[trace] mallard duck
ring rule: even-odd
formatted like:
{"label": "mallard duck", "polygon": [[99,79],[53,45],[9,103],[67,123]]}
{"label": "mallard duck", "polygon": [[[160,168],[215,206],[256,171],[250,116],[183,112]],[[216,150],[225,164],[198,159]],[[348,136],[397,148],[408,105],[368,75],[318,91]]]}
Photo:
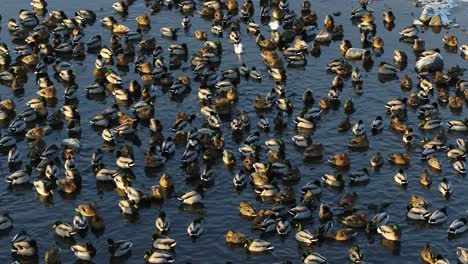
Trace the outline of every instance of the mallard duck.
{"label": "mallard duck", "polygon": [[29,182],[32,169],[31,165],[27,164],[24,169],[20,170],[17,171],[6,177],[5,181],[9,184],[14,185],[24,184]]}
{"label": "mallard duck", "polygon": [[463,217],[453,221],[450,225],[448,229],[448,234],[451,235],[458,235],[464,233],[467,229],[468,231],[467,220],[467,219]]}
{"label": "mallard duck", "polygon": [[289,221],[282,218],[277,222],[276,230],[278,234],[278,235],[283,236],[287,235],[289,232],[291,228],[290,222]]}
{"label": "mallard duck", "polygon": [[167,263],[171,263],[175,261],[175,257],[173,254],[166,251],[158,250],[154,251],[151,249],[149,249],[145,251],[144,258],[145,262],[150,264]]}
{"label": "mallard duck", "polygon": [[370,180],[368,170],[367,168],[363,168],[363,169],[358,170],[350,174],[349,179],[350,179],[350,183],[357,183],[366,182]]}
{"label": "mallard duck", "polygon": [[109,253],[114,257],[120,257],[125,255],[130,252],[131,249],[134,243],[130,240],[121,240],[115,241],[109,238],[110,239],[107,239]]}
{"label": "mallard duck", "polygon": [[304,205],[299,205],[295,207],[290,209],[288,212],[292,216],[294,220],[301,220],[306,219],[312,217],[312,212],[310,208]]}
{"label": "mallard duck", "polygon": [[432,183],[432,179],[431,179],[429,174],[427,170],[425,169],[421,174],[419,177],[419,183],[423,186],[425,187],[429,187]]}
{"label": "mallard duck", "polygon": [[235,232],[231,230],[230,230],[226,233],[225,238],[227,243],[234,244],[244,244],[245,242],[248,238],[248,236],[244,234]]}
{"label": "mallard duck", "polygon": [[128,6],[126,2],[122,1],[123,2],[117,2],[113,3],[112,7],[113,7],[116,12],[119,12],[124,13],[128,11]]}
{"label": "mallard duck", "polygon": [[13,225],[13,221],[11,217],[10,217],[8,213],[3,213],[1,214],[0,215],[0,231],[3,231],[8,229],[12,227]]}
{"label": "mallard duck", "polygon": [[122,214],[130,215],[134,215],[138,213],[138,207],[135,201],[127,199],[123,200],[120,200],[118,204],[121,210]]}
{"label": "mallard duck", "polygon": [[52,195],[53,193],[53,191],[54,185],[48,181],[40,180],[36,181],[34,181],[34,184],[36,191],[39,195],[46,196],[46,197]]}
{"label": "mallard duck", "polygon": [[82,230],[86,229],[88,226],[88,222],[86,217],[82,215],[78,212],[77,211],[73,219],[73,227],[74,225],[75,229]]}
{"label": "mallard duck", "polygon": [[201,203],[203,198],[203,188],[200,184],[196,189],[188,192],[184,194],[177,198],[180,201],[184,204],[191,205],[199,203]]}
{"label": "mallard duck", "polygon": [[244,247],[248,249],[251,252],[258,253],[263,252],[270,251],[274,249],[274,246],[271,245],[271,243],[263,240],[257,239],[251,240],[253,239],[247,239],[244,245]]}
{"label": "mallard duck", "polygon": [[352,127],[352,131],[355,136],[365,135],[364,134],[366,133],[366,129],[364,125],[362,120],[360,120]]}
{"label": "mallard duck", "polygon": [[322,178],[322,179],[324,182],[326,184],[333,187],[342,187],[344,186],[344,182],[343,177],[341,174],[335,174],[337,175],[331,174],[325,174]]}
{"label": "mallard duck", "polygon": [[193,239],[193,238],[197,238],[203,233],[204,229],[204,224],[201,218],[197,218],[192,222],[188,225],[187,232],[189,236]]}
{"label": "mallard duck", "polygon": [[446,222],[448,219],[446,208],[442,208],[442,209],[435,210],[435,211],[431,213],[427,216],[426,216],[428,224],[440,224]]}
{"label": "mallard duck", "polygon": [[410,158],[409,154],[405,153],[392,153],[394,154],[389,154],[388,157],[389,161],[397,165],[405,165],[409,164],[411,158]]}
{"label": "mallard duck", "polygon": [[427,160],[428,164],[429,167],[437,171],[440,171],[442,167],[442,165],[440,161],[435,157],[434,156],[432,157],[431,158]]}
{"label": "mallard duck", "polygon": [[96,250],[94,246],[91,243],[87,242],[88,243],[80,244],[76,244],[71,247],[71,250],[78,259],[86,261],[90,261],[96,254]]}
{"label": "mallard duck", "polygon": [[253,207],[246,201],[241,201],[239,207],[239,211],[241,215],[249,217],[253,217],[257,216],[257,213]]}
{"label": "mallard duck", "polygon": [[461,174],[465,174],[466,172],[466,167],[465,158],[463,156],[459,156],[455,159],[457,160],[452,164],[453,169],[457,172]]}
{"label": "mallard duck", "polygon": [[382,49],[384,45],[384,42],[382,38],[380,37],[374,37],[372,41],[372,47],[376,49]]}
{"label": "mallard duck", "polygon": [[418,33],[419,35],[419,30],[416,26],[412,25],[407,27],[406,27],[400,30],[399,34],[406,38],[412,38],[417,37]]}
{"label": "mallard duck", "polygon": [[348,250],[349,256],[349,260],[353,263],[361,263],[363,260],[363,256],[360,247],[356,245],[353,245],[349,251]]}
{"label": "mallard duck", "polygon": [[312,253],[306,250],[303,255],[302,258],[304,264],[324,264],[328,263],[326,258],[316,252],[312,252]]}
{"label": "mallard duck", "polygon": [[448,125],[449,130],[458,131],[462,131],[460,132],[467,131],[468,131],[468,120],[464,119],[466,120],[452,120],[447,122],[447,127]]}
{"label": "mallard duck", "polygon": [[236,161],[234,156],[232,152],[227,150],[224,150],[223,152],[223,156],[222,158],[224,165],[229,166],[230,166],[234,165]]}
{"label": "mallard duck", "polygon": [[137,24],[140,26],[150,26],[151,22],[151,21],[147,14],[146,14],[144,15],[143,15],[136,17]]}
{"label": "mallard duck", "polygon": [[56,221],[52,227],[53,228],[55,229],[55,233],[59,236],[66,238],[69,238],[76,234],[76,230],[71,225],[66,223],[62,223],[61,221]]}
{"label": "mallard duck", "polygon": [[370,163],[372,167],[377,168],[381,167],[384,163],[384,160],[380,152],[376,152],[371,158]]}
{"label": "mallard duck", "polygon": [[61,261],[60,252],[59,248],[55,247],[52,247],[48,249],[47,250],[45,253],[44,260],[46,264],[57,264],[62,263]]}
{"label": "mallard duck", "polygon": [[97,215],[96,206],[95,204],[79,204],[75,209],[75,211],[79,213],[84,216],[88,217],[92,217]]}
{"label": "mallard duck", "polygon": [[195,31],[195,39],[202,41],[206,41],[207,39],[207,33],[202,31]]}
{"label": "mallard duck", "polygon": [[350,158],[348,154],[346,153],[340,153],[329,157],[328,160],[328,161],[331,165],[343,167],[346,167],[350,165]]}
{"label": "mallard duck", "polygon": [[433,263],[435,258],[431,250],[430,245],[429,243],[426,243],[420,253],[420,255],[421,259],[427,263]]}
{"label": "mallard duck", "polygon": [[397,73],[398,71],[397,67],[391,64],[385,62],[381,62],[379,65],[378,72],[379,74],[386,75],[393,75]]}
{"label": "mallard duck", "polygon": [[439,120],[435,119],[432,119],[428,120],[422,120],[419,125],[420,128],[426,130],[430,130],[435,129],[441,126],[442,124],[443,123]]}
{"label": "mallard duck", "polygon": [[162,27],[160,30],[161,34],[165,37],[173,38],[177,37],[177,30],[178,32],[177,28]]}
{"label": "mallard duck", "polygon": [[156,233],[152,235],[153,243],[153,248],[160,250],[162,250],[169,251],[174,249],[176,245],[176,240],[161,234]]}
{"label": "mallard duck", "polygon": [[[38,248],[36,240],[28,239],[26,240],[21,240],[17,242],[12,242],[11,247],[11,252],[17,255],[17,256],[28,257],[32,257],[37,255]],[[13,240],[15,240],[16,236]]]}
{"label": "mallard duck", "polygon": [[452,185],[445,176],[440,183],[438,187],[439,192],[444,196],[446,197],[451,195],[453,193],[453,189]]}
{"label": "mallard duck", "polygon": [[307,244],[309,245],[318,241],[318,237],[317,237],[314,235],[308,230],[303,230],[302,228],[302,224],[299,223],[297,226],[297,231],[295,235],[296,240],[301,243]]}
{"label": "mallard duck", "polygon": [[410,203],[407,207],[407,217],[414,220],[421,220],[425,221],[429,212],[425,207],[421,206],[413,205]]}
{"label": "mallard duck", "polygon": [[342,219],[342,223],[347,226],[354,227],[364,227],[366,226],[368,222],[368,218],[367,215],[363,214],[354,214],[347,216]]}
{"label": "mallard duck", "polygon": [[447,34],[443,36],[443,41],[445,44],[446,45],[450,47],[457,47],[458,45],[458,38],[456,36]]}
{"label": "mallard duck", "polygon": [[464,264],[468,263],[468,248],[458,247],[457,248],[457,253],[456,251],[459,261],[463,264]]}
{"label": "mallard duck", "polygon": [[394,179],[394,180],[398,185],[402,185],[403,186],[408,184],[408,180],[405,173],[403,169],[401,169],[395,174]]}
{"label": "mallard duck", "polygon": [[386,225],[379,227],[378,226],[377,232],[382,235],[385,239],[393,241],[399,241],[401,237],[401,230],[398,225],[395,224],[391,226],[390,225]]}
{"label": "mallard duck", "polygon": [[368,148],[369,146],[369,142],[366,134],[363,135],[355,136],[349,141],[348,146],[348,147],[353,148],[359,149],[362,148]]}

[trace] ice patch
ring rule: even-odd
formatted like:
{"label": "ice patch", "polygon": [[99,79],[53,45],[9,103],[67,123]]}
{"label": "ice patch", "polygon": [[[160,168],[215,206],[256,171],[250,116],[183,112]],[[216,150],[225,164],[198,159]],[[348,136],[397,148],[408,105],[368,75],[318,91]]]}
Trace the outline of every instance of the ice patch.
{"label": "ice patch", "polygon": [[[443,23],[449,23],[453,20],[449,18],[451,14],[451,10],[457,6],[457,1],[455,0],[418,0],[418,2],[423,8],[427,8],[427,15],[432,16],[438,14],[440,15]],[[468,2],[468,0],[460,0],[463,1],[464,2]]]}

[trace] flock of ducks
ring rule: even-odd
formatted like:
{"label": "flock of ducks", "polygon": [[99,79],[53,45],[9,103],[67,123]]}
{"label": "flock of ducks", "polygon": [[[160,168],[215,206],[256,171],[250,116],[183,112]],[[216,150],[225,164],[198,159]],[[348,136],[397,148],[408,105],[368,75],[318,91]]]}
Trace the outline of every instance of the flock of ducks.
{"label": "flock of ducks", "polygon": [[[241,167],[233,177],[233,184],[238,192],[252,184],[256,197],[276,202],[272,208],[256,210],[248,201],[242,201],[239,207],[240,215],[252,221],[252,228],[264,233],[275,232],[282,237],[293,231],[296,241],[307,247],[327,240],[350,241],[360,232],[378,233],[383,239],[397,243],[405,233],[383,207],[373,216],[357,212],[355,205],[358,195],[354,192],[344,194],[336,207],[319,199],[324,188],[341,189],[346,185],[364,185],[372,179],[372,170],[365,168],[347,174],[330,173],[299,187],[300,197],[296,204],[296,183],[302,174],[286,157],[285,145],[290,143],[278,137],[260,142],[263,133],[271,129],[284,130],[293,111],[300,113],[293,119],[297,132],[291,143],[301,150],[306,160],[322,159],[324,151],[322,144],[312,142],[310,134],[326,110],[340,108],[340,91],[349,78],[356,93],[362,94],[365,80],[358,66],[351,66],[350,61],[362,61],[362,69],[370,69],[384,47],[384,40],[377,35],[376,16],[368,1],[361,0],[361,6],[351,11],[351,19],[360,29],[362,48],[355,47],[345,37],[342,25],[335,24],[333,16],[327,14],[321,26],[309,0],[302,0],[300,15],[291,10],[287,0],[259,0],[260,10],[254,10],[254,1],[246,0],[240,4],[235,0],[209,0],[198,3],[192,0],[147,0],[148,14],[137,16],[135,32],[112,16],[100,18],[100,24],[112,34],[108,43],[103,35],[85,36],[86,29],[98,18],[92,10],[79,10],[71,17],[61,11],[46,11],[46,0],[31,0],[32,10],[20,10],[17,19],[12,18],[7,22],[12,44],[0,43],[0,81],[15,93],[23,91],[27,76],[33,76],[38,86],[37,96],[27,101],[27,109],[17,114],[15,98],[3,99],[0,103],[0,120],[8,125],[1,131],[0,148],[8,154],[8,163],[12,173],[4,179],[10,185],[33,184],[39,197],[50,197],[57,191],[71,195],[81,188],[82,178],[74,158],[81,148],[79,137],[82,125],[88,124],[98,130],[106,147],[114,151],[116,168],[102,161],[109,152],[98,147],[90,157],[97,182],[113,182],[118,193],[125,198],[116,202],[123,214],[133,215],[150,202],[176,198],[185,206],[194,207],[203,204],[207,190],[217,174],[212,165],[219,161],[228,167]],[[399,32],[403,41],[411,44],[417,59],[415,84],[407,73],[400,78],[402,91],[410,91],[410,95],[386,102],[387,112],[376,117],[370,125],[360,120],[352,125],[348,117],[337,125],[338,132],[352,131],[353,136],[348,143],[350,149],[368,150],[370,142],[368,133],[375,135],[387,129],[386,118],[394,132],[402,135],[402,142],[407,148],[422,146],[420,159],[429,166],[419,175],[419,183],[427,190],[432,183],[431,171],[441,171],[442,163],[437,157],[445,153],[455,173],[466,174],[468,120],[440,120],[439,105],[448,106],[454,113],[460,113],[468,98],[468,81],[461,78],[463,71],[459,66],[450,67],[444,72],[444,62],[439,49],[427,50],[419,32],[426,27],[439,28],[445,26],[439,15],[430,16],[424,9],[419,20]],[[245,78],[257,81],[267,78],[256,68],[243,65],[222,70],[217,69],[224,50],[219,39],[226,33],[236,55],[244,53],[240,30],[253,35],[269,74],[276,84],[269,93],[254,98],[254,108],[261,112],[276,108],[277,114],[273,121],[261,114],[252,122],[246,111],[235,112],[240,83]],[[341,39],[339,58],[327,63],[327,71],[335,75],[329,92],[316,105],[313,90],[303,92],[301,111],[294,107],[286,92],[287,66],[300,67],[306,65],[308,53],[318,58],[324,45]],[[163,172],[158,184],[145,191],[131,186],[136,179],[131,167],[161,168],[168,159],[178,159],[173,155],[178,147],[185,147],[181,160],[187,181],[200,181],[198,187],[183,194],[175,195],[173,176]],[[199,113],[178,112],[170,131],[156,118],[154,89],[158,86],[175,98],[190,96],[194,82],[200,83],[197,95],[202,105]],[[462,236],[467,229],[467,217],[450,219],[445,208],[433,209],[424,198],[413,195],[406,208],[407,218],[436,225],[452,220],[447,232],[452,237]],[[176,240],[170,237],[171,219],[161,210],[155,220],[153,242],[143,256],[146,263],[170,263],[175,261]],[[79,204],[70,224],[58,221],[52,226],[56,236],[70,238],[85,229],[103,230],[105,225],[96,204]],[[151,17],[167,6],[182,12],[180,28],[160,27],[161,37],[174,41],[166,50],[153,38],[145,38],[145,33],[151,30]],[[386,158],[378,152],[371,155],[369,166],[376,170],[386,162],[396,165],[394,182],[402,187],[412,183],[405,170],[415,157],[403,152],[389,153]],[[89,120],[82,120],[76,100],[78,93],[86,93],[87,98],[113,97],[115,103]],[[12,237],[11,250],[18,263],[41,253],[35,239],[24,230]],[[228,229],[225,238],[227,243],[243,245],[251,253],[270,252],[275,247],[272,243]],[[95,56],[94,82],[82,88],[77,83],[72,61],[86,56]],[[377,75],[384,80],[398,79],[397,73],[405,69],[409,54],[395,49],[393,63],[379,62]],[[133,137],[145,125],[151,132],[144,160],[135,160],[133,146],[121,143],[123,138]],[[416,129],[405,124],[409,108],[417,109],[420,121],[418,129],[439,131],[435,137],[418,140]],[[221,132],[222,116],[236,116],[229,120],[233,139],[244,143],[238,152],[228,148]],[[127,256],[133,245],[132,240],[107,240],[109,253],[114,257]],[[89,242],[74,244],[70,249],[79,260],[92,261],[97,249]],[[175,42],[180,31],[193,32],[195,40],[204,41],[204,45],[196,54],[189,54],[189,44]],[[215,40],[209,40],[207,32],[193,31],[190,16],[198,14],[212,23],[210,30]],[[351,163],[349,153],[337,153],[327,158],[333,168],[346,172]],[[450,263],[443,255],[434,253],[428,242],[421,251],[421,259],[430,264]],[[443,38],[445,47],[468,57],[468,46],[459,44],[456,36],[446,34]],[[435,183],[442,196],[448,199],[456,188],[448,175]],[[204,234],[204,218],[197,218],[187,226],[187,233],[193,240]],[[48,143],[44,138],[55,130],[61,130],[65,122],[67,136],[60,146]],[[316,251],[304,251],[303,263],[327,263],[327,259]],[[348,256],[350,263],[364,263],[364,255],[359,245],[352,245]],[[60,250],[54,247],[44,250],[46,264],[60,263]],[[0,214],[0,230],[10,230],[14,224],[15,214]],[[133,1],[127,0],[111,5],[120,17],[127,15]],[[63,87],[64,104],[57,111],[50,111],[59,94],[51,76]],[[262,22],[269,22],[271,38],[266,38],[252,16],[259,12]],[[195,77],[173,75],[172,70],[180,68],[187,60]],[[118,71],[127,71],[130,66],[141,76],[141,80],[123,80]],[[382,15],[385,28],[392,30],[396,16],[389,10]],[[314,232],[303,226],[318,213],[320,228]],[[461,263],[468,263],[468,249],[460,247],[455,251]],[[353,99],[344,102],[344,112],[350,116],[356,111]],[[454,143],[448,140],[446,129],[461,135]],[[267,160],[260,160],[261,147],[267,148]],[[131,113],[122,112],[119,106],[130,104]],[[204,119],[203,127],[195,127],[193,121]],[[21,151],[18,144],[26,144],[26,151]]]}

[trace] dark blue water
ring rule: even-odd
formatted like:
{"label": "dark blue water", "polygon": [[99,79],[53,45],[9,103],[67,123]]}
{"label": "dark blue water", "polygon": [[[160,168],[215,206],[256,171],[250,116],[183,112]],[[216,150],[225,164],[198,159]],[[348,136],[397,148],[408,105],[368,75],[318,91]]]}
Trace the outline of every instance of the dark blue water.
{"label": "dark blue water", "polygon": [[[83,131],[80,138],[82,149],[75,159],[83,179],[82,188],[76,197],[66,199],[57,193],[51,201],[43,201],[31,187],[9,188],[6,182],[0,181],[0,211],[9,212],[14,221],[14,228],[8,233],[0,235],[0,263],[11,263],[9,242],[13,235],[22,230],[27,230],[39,244],[39,256],[41,264],[46,249],[55,245],[61,247],[63,264],[77,260],[70,250],[71,242],[57,239],[51,226],[57,219],[71,223],[77,204],[96,202],[106,227],[102,234],[87,233],[84,237],[75,236],[77,242],[91,241],[98,250],[94,263],[105,263],[109,260],[106,239],[130,239],[135,243],[131,255],[124,263],[142,263],[144,251],[152,245],[151,236],[155,230],[154,221],[162,208],[172,220],[172,228],[168,235],[177,240],[176,253],[177,263],[222,263],[229,260],[235,263],[273,263],[288,260],[298,264],[304,248],[295,241],[293,232],[283,240],[274,235],[261,236],[259,232],[250,229],[250,222],[240,217],[238,211],[239,201],[249,200],[256,209],[269,208],[271,204],[255,200],[253,189],[249,186],[238,194],[232,187],[232,177],[240,167],[239,162],[232,171],[217,163],[214,185],[207,190],[203,210],[191,211],[182,209],[175,198],[140,210],[137,219],[124,218],[119,211],[118,200],[124,198],[111,189],[98,186],[91,168],[90,158],[95,149],[102,146],[101,132],[90,127],[87,121],[112,103],[112,98],[108,97],[101,101],[87,100],[84,87],[93,82],[94,55],[87,54],[85,61],[73,61],[79,86],[78,97]],[[347,263],[349,249],[355,243],[364,250],[366,261],[374,263],[421,263],[419,253],[425,242],[430,242],[433,248],[449,259],[452,263],[456,262],[456,246],[468,247],[467,235],[451,240],[447,238],[447,226],[455,219],[466,215],[468,204],[465,194],[468,190],[465,177],[455,173],[443,151],[436,155],[443,164],[442,172],[431,172],[434,183],[427,191],[422,188],[417,178],[427,165],[419,160],[421,146],[407,150],[413,158],[407,172],[410,184],[404,189],[394,185],[393,177],[399,168],[386,161],[380,170],[371,172],[371,181],[366,186],[354,187],[346,186],[340,193],[324,189],[320,200],[335,208],[342,194],[353,191],[360,195],[356,205],[360,212],[372,215],[376,212],[368,209],[369,204],[389,203],[390,222],[399,224],[403,233],[399,246],[389,243],[377,235],[369,237],[361,230],[354,242],[326,242],[310,249],[323,255],[332,263]],[[294,147],[290,138],[296,134],[292,120],[300,111],[302,92],[311,88],[317,101],[327,94],[334,76],[326,73],[324,64],[340,56],[338,42],[333,42],[328,46],[323,46],[320,58],[307,57],[308,63],[305,68],[287,68],[288,78],[286,85],[286,96],[291,99],[295,107],[287,128],[280,134],[274,130],[262,136],[261,141],[279,137],[285,139],[287,158],[301,170],[302,179],[292,186],[297,190],[305,183],[322,177],[323,173],[334,173],[335,169],[327,164],[326,156],[348,151],[352,161],[349,172],[368,166],[371,154],[379,150],[384,156],[391,153],[407,151],[401,142],[401,134],[393,133],[388,118],[383,133],[376,136],[369,135],[370,147],[367,152],[350,152],[346,145],[352,133],[336,133],[337,124],[346,116],[342,109],[326,111],[312,134],[313,142],[324,144],[324,159],[317,162],[302,162],[302,152]],[[356,105],[356,112],[350,116],[352,124],[361,118],[368,126],[377,115],[385,116],[384,103],[394,98],[408,96],[410,92],[402,92],[398,80],[382,83],[377,80],[377,66],[380,61],[393,62],[393,49],[404,50],[409,56],[408,67],[398,75],[408,74],[415,80],[414,57],[410,46],[399,42],[398,30],[410,24],[414,17],[419,17],[419,10],[406,1],[374,1],[374,5],[378,34],[385,42],[384,52],[380,58],[374,58],[374,67],[368,72],[363,72],[364,93],[358,96],[347,79],[341,94],[342,103],[352,97]],[[223,52],[221,70],[237,66],[244,61],[249,67],[256,66],[264,77],[261,83],[244,80],[238,85],[239,102],[235,105],[235,115],[245,109],[254,125],[258,117],[253,105],[255,95],[265,95],[274,85],[261,59],[254,37],[248,35],[243,24],[241,30],[245,52],[241,58],[233,53],[233,47],[227,40],[228,33],[222,40]],[[150,133],[148,127],[138,126],[137,134],[142,143],[134,146],[136,165],[133,170],[137,178],[133,185],[149,194],[150,186],[157,184],[163,172],[168,172],[174,177],[176,194],[195,188],[195,184],[187,184],[179,160],[184,150],[183,146],[177,148],[176,153],[160,170],[149,172],[144,171],[143,159]],[[181,32],[177,41],[162,39],[159,30],[161,26],[179,27],[182,17],[177,11],[164,9],[152,17],[152,29],[143,38],[155,37],[167,54],[166,47],[170,44],[187,42],[191,55],[204,44],[192,38],[195,30],[209,31],[210,25],[196,14],[192,18],[192,27],[189,32]],[[200,106],[196,95],[198,83],[193,83],[191,93],[180,102],[174,101],[157,86],[156,93],[155,118],[160,119],[165,128],[164,136],[172,135],[170,128],[178,111],[190,113],[199,112]],[[450,220],[444,224],[437,226],[407,222],[405,208],[411,195],[422,196],[429,201],[432,210],[447,206]],[[350,24],[348,14],[352,8],[357,6],[357,1],[312,1],[312,7],[317,13],[320,26],[326,14],[341,11],[342,15],[335,18],[335,22],[344,26],[346,38],[359,47],[359,30]],[[251,255],[244,248],[228,246],[224,240],[224,234],[230,229],[273,242],[275,249],[271,254]],[[80,8],[96,10],[97,19],[114,14],[111,1],[51,1],[48,10],[63,10],[70,16]],[[29,8],[29,1],[2,0],[1,41],[12,47],[6,24],[9,17],[17,17],[18,9]],[[9,87],[0,86],[0,99],[13,98],[17,105],[17,114],[26,108],[25,103],[37,95],[33,75],[29,73],[24,95],[15,96]],[[138,0],[130,7],[128,16],[118,20],[132,29],[136,28],[135,17],[147,12],[144,2]],[[186,228],[192,220],[201,216],[205,221],[205,232],[193,243],[186,233]],[[414,128],[419,138],[436,136],[436,131],[425,132],[418,129],[417,110],[409,108],[406,125]],[[429,49],[443,46],[442,37],[446,30],[436,34],[429,29],[421,35]],[[436,188],[442,177],[446,177],[454,184],[454,193],[450,200],[444,200]],[[381,13],[390,8],[397,14],[395,30],[389,32],[382,26]],[[468,64],[457,54],[450,53],[442,48],[446,69],[457,64],[466,68]],[[239,145],[231,141],[229,119],[222,126],[227,149],[237,152]],[[59,144],[66,136],[66,130],[55,130],[44,139],[49,144]],[[86,38],[100,32],[106,40],[112,35],[97,23],[85,29]],[[456,115],[445,107],[440,107],[441,119],[445,121],[467,117],[466,111]],[[6,164],[6,153],[0,156],[0,177],[6,177],[10,173]],[[318,212],[314,212],[314,218],[304,223],[306,229],[316,230],[318,226]],[[106,151],[104,163],[111,168],[116,168],[113,154]],[[132,80],[141,78],[132,72],[122,74],[125,87]],[[468,37],[456,29],[449,29],[450,33],[458,36],[460,43],[468,43]],[[187,65],[173,72],[174,76],[193,75]],[[56,83],[58,99],[57,109],[63,104],[63,85]],[[448,133],[448,144],[454,144],[456,139],[467,135]],[[291,1],[289,6],[299,12],[300,1]],[[197,118],[192,125],[199,127],[203,124],[202,118]],[[263,35],[269,36],[269,29],[267,25],[261,27]],[[264,114],[272,120],[276,114],[275,110]],[[26,142],[20,141],[17,146],[24,150]],[[129,107],[121,106],[122,111],[130,113]],[[266,161],[266,152],[262,150],[261,159]],[[217,39],[209,34],[210,39]]]}

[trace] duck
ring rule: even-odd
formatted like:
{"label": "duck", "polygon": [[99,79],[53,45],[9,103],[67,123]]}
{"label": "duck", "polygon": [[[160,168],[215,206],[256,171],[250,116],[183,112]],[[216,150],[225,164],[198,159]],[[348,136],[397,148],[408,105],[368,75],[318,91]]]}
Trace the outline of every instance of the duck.
{"label": "duck", "polygon": [[367,168],[363,168],[354,172],[349,175],[349,179],[351,184],[356,183],[360,183],[369,181],[370,177],[369,178],[369,173]]}
{"label": "duck", "polygon": [[440,224],[446,222],[448,219],[446,208],[442,208],[442,209],[435,210],[435,211],[426,216],[428,224]]}
{"label": "duck", "polygon": [[452,120],[447,122],[448,129],[454,131],[459,131],[461,132],[468,131],[468,120],[464,119],[466,120]]}
{"label": "duck", "polygon": [[59,248],[55,247],[52,247],[48,249],[47,250],[45,253],[44,260],[46,264],[57,264],[61,263],[60,251]]}
{"label": "duck", "polygon": [[195,39],[202,41],[206,41],[207,39],[207,33],[202,31],[195,31]]}
{"label": "duck", "polygon": [[53,184],[48,181],[40,180],[36,181],[33,182],[33,183],[37,193],[40,195],[47,197],[53,194],[53,190],[54,188]]}
{"label": "duck", "polygon": [[420,253],[420,257],[423,258],[421,259],[427,263],[433,263],[435,258],[435,257],[431,250],[430,245],[429,243],[426,243]]}
{"label": "duck", "polygon": [[192,239],[195,238],[197,238],[203,233],[204,229],[204,224],[201,218],[198,218],[191,222],[187,229],[187,232]]}
{"label": "duck", "polygon": [[76,234],[77,233],[75,229],[71,225],[66,223],[62,223],[61,221],[56,221],[52,227],[53,228],[55,229],[55,233],[59,236],[65,238],[69,238]]}
{"label": "duck", "polygon": [[[11,247],[11,252],[18,256],[25,257],[32,257],[37,255],[38,251],[38,246],[36,241],[32,239],[26,239],[28,240],[23,240],[15,242],[12,242]],[[16,236],[13,240],[15,240]]]}
{"label": "duck", "polygon": [[401,169],[395,174],[394,179],[394,181],[399,185],[403,186],[408,184],[408,180],[406,175],[403,169]]}
{"label": "duck", "polygon": [[125,200],[120,200],[118,204],[121,210],[122,214],[129,215],[134,215],[138,213],[138,207],[135,201],[127,199],[123,199]]}
{"label": "duck", "polygon": [[342,167],[346,167],[350,165],[350,159],[349,154],[345,153],[340,153],[329,157],[328,160],[328,162],[332,165]]}
{"label": "duck", "polygon": [[442,122],[440,120],[436,119],[432,119],[428,120],[422,120],[419,125],[420,128],[424,130],[430,130],[435,129],[441,126],[442,124]]}
{"label": "duck", "polygon": [[439,192],[444,196],[446,197],[451,195],[453,193],[453,189],[452,185],[445,176],[440,183],[438,187]]}
{"label": "duck", "polygon": [[418,206],[417,204],[413,205],[410,202],[407,207],[407,217],[414,220],[419,220],[426,221],[428,215],[430,214],[428,210],[423,206]]}
{"label": "duck", "polygon": [[107,239],[108,246],[108,250],[112,257],[120,257],[125,255],[129,253],[134,243],[130,240],[121,240],[113,241],[115,240],[108,238],[110,239]]}
{"label": "duck", "polygon": [[20,170],[18,170],[15,172],[6,177],[5,181],[9,184],[12,185],[18,185],[27,183],[30,181],[30,177],[32,170],[32,168],[30,164],[26,165],[24,169]]}
{"label": "duck", "polygon": [[287,235],[289,232],[291,228],[290,222],[289,221],[282,218],[282,219],[279,220],[276,227],[276,232],[277,230],[278,235],[283,236]]}
{"label": "duck", "polygon": [[294,220],[301,220],[309,218],[312,216],[312,212],[311,212],[310,208],[305,205],[299,205],[295,207],[290,209],[288,212],[292,216]]}
{"label": "duck", "polygon": [[185,193],[177,198],[180,201],[184,204],[189,205],[193,205],[199,203],[201,203],[203,198],[203,188],[200,184],[196,189]]}
{"label": "duck", "polygon": [[153,243],[153,248],[160,250],[170,251],[174,249],[177,243],[176,244],[176,240],[171,238],[167,236],[156,233],[152,235]]}
{"label": "duck", "polygon": [[360,120],[353,126],[352,130],[354,135],[357,136],[364,135],[366,131],[366,129],[364,125],[362,120]]}
{"label": "duck", "polygon": [[8,213],[4,213],[0,214],[0,231],[2,231],[10,229],[13,225],[13,221],[11,217],[10,217]]}
{"label": "duck", "polygon": [[409,154],[405,153],[391,153],[393,154],[389,154],[388,157],[389,161],[397,165],[405,165],[409,164],[411,158],[410,158]]}
{"label": "duck", "polygon": [[467,223],[467,219],[463,217],[461,218],[455,219],[450,225],[448,229],[448,234],[451,235],[458,235],[464,233],[468,228]]}
{"label": "duck", "polygon": [[96,206],[95,204],[79,204],[75,209],[75,211],[86,217],[92,217],[97,215]]}
{"label": "duck", "polygon": [[366,226],[368,222],[368,218],[367,215],[363,214],[353,214],[348,216],[347,216],[342,219],[342,223],[347,226],[355,228],[358,227],[364,227]]}
{"label": "duck", "polygon": [[326,258],[323,256],[316,252],[310,252],[306,250],[303,255],[302,258],[304,264],[324,264],[328,263]]}
{"label": "duck", "polygon": [[322,178],[322,179],[326,185],[334,187],[342,187],[344,186],[344,182],[343,177],[341,174],[335,174],[337,175],[331,174],[325,174]]}
{"label": "duck", "polygon": [[432,183],[432,179],[431,179],[429,174],[427,170],[425,168],[419,177],[419,183],[424,187],[429,187]]}
{"label": "duck", "polygon": [[274,249],[274,246],[271,245],[271,243],[260,239],[247,239],[245,242],[244,247],[248,249],[250,252],[257,253],[265,252],[270,251]]}
{"label": "duck", "polygon": [[297,224],[297,231],[295,235],[296,240],[301,243],[302,243],[309,245],[318,242],[318,237],[314,235],[308,230],[303,230],[302,228],[302,224],[298,223],[300,224]]}
{"label": "duck", "polygon": [[241,215],[248,217],[256,217],[257,215],[257,213],[255,209],[246,201],[241,201],[239,207],[239,211]]}
{"label": "duck", "polygon": [[464,264],[468,263],[468,249],[466,248],[461,247],[457,247],[457,253],[456,251],[459,261],[463,264]]}
{"label": "duck", "polygon": [[396,224],[392,225],[386,225],[378,227],[377,232],[382,235],[385,239],[392,241],[399,241],[401,237],[401,231],[400,227]]}
{"label": "duck", "polygon": [[82,215],[78,212],[77,211],[73,219],[73,225],[75,229],[79,230],[83,230],[87,229],[88,225],[88,222],[86,217]]}
{"label": "duck", "polygon": [[386,75],[395,75],[398,71],[398,70],[396,66],[385,62],[381,62],[379,65],[378,72],[379,74]]}
{"label": "duck", "polygon": [[158,250],[153,251],[152,249],[147,249],[149,250],[146,250],[144,255],[144,259],[146,263],[154,264],[163,263],[171,263],[175,262],[175,256],[171,253],[166,251]]}
{"label": "duck", "polygon": [[72,246],[71,249],[71,250],[78,259],[86,261],[90,261],[96,254],[96,248],[89,242],[85,243],[78,243]]}
{"label": "duck", "polygon": [[446,46],[453,47],[457,47],[458,45],[458,39],[457,37],[453,35],[445,34],[443,37],[443,41]]}
{"label": "duck", "polygon": [[384,160],[380,152],[376,152],[376,153],[372,155],[370,162],[371,166],[374,168],[378,168],[382,166],[384,164]]}
{"label": "duck", "polygon": [[458,156],[456,159],[456,160],[452,165],[453,168],[457,173],[464,174],[466,173],[466,164],[463,156]]}

